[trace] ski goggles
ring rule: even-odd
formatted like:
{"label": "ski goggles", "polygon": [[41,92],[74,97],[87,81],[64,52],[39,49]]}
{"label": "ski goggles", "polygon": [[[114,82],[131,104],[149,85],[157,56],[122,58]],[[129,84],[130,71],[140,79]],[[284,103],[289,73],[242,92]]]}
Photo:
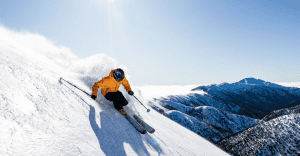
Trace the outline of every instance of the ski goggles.
{"label": "ski goggles", "polygon": [[122,78],[118,78],[117,81],[119,82],[124,79]]}

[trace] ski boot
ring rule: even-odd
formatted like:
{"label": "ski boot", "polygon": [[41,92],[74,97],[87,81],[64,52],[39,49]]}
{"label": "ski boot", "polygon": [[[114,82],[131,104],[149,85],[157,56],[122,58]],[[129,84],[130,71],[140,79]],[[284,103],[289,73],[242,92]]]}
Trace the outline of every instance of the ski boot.
{"label": "ski boot", "polygon": [[125,115],[125,113],[124,109],[120,109],[122,110],[119,110],[122,115]]}

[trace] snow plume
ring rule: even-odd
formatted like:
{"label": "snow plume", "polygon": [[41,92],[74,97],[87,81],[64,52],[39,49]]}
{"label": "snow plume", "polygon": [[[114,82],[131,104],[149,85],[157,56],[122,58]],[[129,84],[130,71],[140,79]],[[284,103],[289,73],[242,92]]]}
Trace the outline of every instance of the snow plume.
{"label": "snow plume", "polygon": [[[110,70],[117,67],[125,67],[117,65],[117,60],[111,58],[105,54],[97,54],[84,59],[80,59],[72,53],[70,49],[65,47],[59,47],[55,46],[52,42],[48,40],[43,36],[38,34],[34,34],[27,32],[16,32],[12,31],[0,26],[0,41],[8,45],[12,48],[19,49],[15,51],[18,52],[21,56],[26,56],[33,59],[38,62],[47,62],[53,66],[53,63],[57,64],[61,66],[69,72],[72,72],[78,74],[83,74],[88,75],[94,77],[102,77],[109,74]],[[57,68],[52,69],[56,70]],[[127,68],[126,67],[125,73]]]}
{"label": "snow plume", "polygon": [[28,32],[16,32],[12,31],[0,26],[0,41],[9,45],[13,48],[17,49],[19,49],[15,51],[18,52],[20,56],[27,57],[33,59],[35,59],[35,61],[42,62],[47,62],[49,66],[49,61],[54,62],[62,66],[66,67],[71,65],[72,61],[77,59],[77,57],[73,54],[69,48],[63,47],[56,47],[52,42],[48,40],[43,36],[37,34],[33,34]]}

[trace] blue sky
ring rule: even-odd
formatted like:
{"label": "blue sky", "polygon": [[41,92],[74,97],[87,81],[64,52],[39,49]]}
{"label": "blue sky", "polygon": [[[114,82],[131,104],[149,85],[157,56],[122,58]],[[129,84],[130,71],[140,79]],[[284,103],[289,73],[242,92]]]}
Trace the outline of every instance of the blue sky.
{"label": "blue sky", "polygon": [[203,0],[153,0],[149,1],[133,0],[89,0],[81,1],[77,0],[67,1],[54,0],[50,1],[41,1],[37,0],[23,1],[0,0],[0,25],[18,32],[25,32],[36,33],[44,36],[58,46],[69,47],[76,56],[83,58],[99,53],[104,53],[118,60],[119,64],[123,64],[129,67],[132,81],[136,85],[178,85],[207,84],[227,82],[232,83],[247,77],[252,77],[274,82],[291,82],[300,81],[299,59],[300,55],[300,2],[288,0],[254,0],[250,1],[230,0],[215,1]]}

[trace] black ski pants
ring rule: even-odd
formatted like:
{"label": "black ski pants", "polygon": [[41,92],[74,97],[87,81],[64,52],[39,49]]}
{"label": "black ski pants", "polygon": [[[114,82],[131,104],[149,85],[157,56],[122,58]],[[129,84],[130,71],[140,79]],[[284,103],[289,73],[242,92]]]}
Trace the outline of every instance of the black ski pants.
{"label": "black ski pants", "polygon": [[113,102],[114,106],[117,110],[120,110],[124,107],[122,106],[126,106],[128,103],[128,102],[120,91],[116,91],[118,92],[108,92],[105,96],[106,99]]}

